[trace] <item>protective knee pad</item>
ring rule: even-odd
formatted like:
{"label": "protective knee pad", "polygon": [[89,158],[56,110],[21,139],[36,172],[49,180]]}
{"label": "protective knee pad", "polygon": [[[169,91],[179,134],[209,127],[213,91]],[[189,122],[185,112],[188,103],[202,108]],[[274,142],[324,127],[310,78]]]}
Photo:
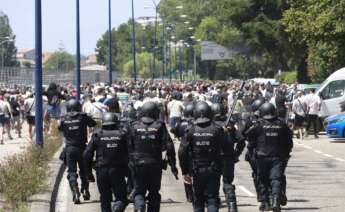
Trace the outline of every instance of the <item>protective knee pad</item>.
{"label": "protective knee pad", "polygon": [[112,211],[115,212],[121,212],[125,211],[125,209],[127,205],[127,203],[123,201],[116,201],[112,206]]}
{"label": "protective knee pad", "polygon": [[71,187],[73,187],[78,186],[77,180],[78,176],[76,173],[68,173],[67,178]]}
{"label": "protective knee pad", "polygon": [[207,205],[208,211],[217,211],[214,209],[218,209],[220,206],[221,202],[220,198],[211,198],[207,199]]}
{"label": "protective knee pad", "polygon": [[134,206],[136,211],[145,211],[146,206],[145,197],[139,194],[135,194],[134,201]]}

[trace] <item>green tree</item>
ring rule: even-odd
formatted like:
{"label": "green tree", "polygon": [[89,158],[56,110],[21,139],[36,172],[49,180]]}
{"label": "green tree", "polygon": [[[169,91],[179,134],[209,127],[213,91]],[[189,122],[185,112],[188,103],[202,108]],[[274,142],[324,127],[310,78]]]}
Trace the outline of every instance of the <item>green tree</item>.
{"label": "green tree", "polygon": [[71,70],[75,68],[75,58],[70,54],[64,50],[60,50],[56,52],[44,63],[44,68],[46,69],[53,70],[57,70],[66,71]]}
{"label": "green tree", "polygon": [[[113,41],[112,49],[113,59],[112,57],[113,64],[113,68],[121,73],[124,71],[124,65],[128,63],[132,58],[132,25],[130,21],[127,22],[120,25],[117,29],[113,29],[111,34],[112,36],[112,43]],[[136,24],[136,50],[138,54],[145,52],[152,52],[154,33],[154,27],[149,25],[145,27],[137,23]],[[108,46],[109,30],[102,35],[102,37],[98,40],[96,49],[97,55],[97,62],[101,64],[108,65],[109,57],[109,50]],[[162,58],[161,54],[159,54],[157,58]],[[161,30],[156,33],[160,36]],[[160,45],[159,50],[161,47],[161,43]],[[156,52],[161,53],[159,51]]]}
{"label": "green tree", "polygon": [[[17,49],[15,46],[15,37],[11,28],[10,25],[8,17],[3,13],[0,10],[0,65],[4,64],[4,66],[17,66],[18,62],[16,61],[16,57]],[[2,57],[3,59],[5,61],[2,61]]]}
{"label": "green tree", "polygon": [[[137,56],[137,75],[140,79],[141,78],[147,79],[151,77],[151,72],[153,64],[153,59],[151,54],[146,52],[142,53],[139,53]],[[125,77],[130,78],[132,77],[133,65],[133,60],[129,60],[123,67],[123,73]],[[156,60],[156,70],[160,70],[159,63],[160,65],[160,61]]]}
{"label": "green tree", "polygon": [[341,0],[292,0],[290,2],[291,8],[284,13],[283,21],[290,36],[290,39],[297,45],[304,46],[307,52],[306,56],[308,64],[304,64],[304,67],[308,65],[309,73],[314,81],[319,82],[324,80],[329,74],[338,69],[345,66],[344,56],[345,58],[345,21],[345,1]]}
{"label": "green tree", "polygon": [[[224,72],[224,63],[232,64],[229,68],[239,67],[240,62],[235,59],[241,58],[249,63],[238,71],[247,73],[242,73],[241,76],[251,76],[259,71],[249,71],[246,67],[253,67],[262,71],[263,75],[273,77],[279,69],[283,71],[292,70],[296,69],[295,50],[291,45],[281,20],[284,11],[289,8],[286,0],[267,0],[263,1],[251,0],[225,0],[203,1],[173,0],[161,0],[161,16],[171,22],[177,22],[177,30],[179,39],[185,38],[190,35],[186,31],[186,27],[183,21],[175,17],[180,17],[178,11],[170,9],[180,5],[184,6],[180,13],[188,16],[191,27],[195,29],[192,33],[197,39],[214,41],[228,48],[239,55],[239,57],[234,57],[231,61],[207,62],[203,62],[199,61],[200,65],[205,65],[209,67],[207,76],[211,79],[222,74],[214,73],[218,71]],[[232,75],[234,71],[228,70],[228,75]]]}

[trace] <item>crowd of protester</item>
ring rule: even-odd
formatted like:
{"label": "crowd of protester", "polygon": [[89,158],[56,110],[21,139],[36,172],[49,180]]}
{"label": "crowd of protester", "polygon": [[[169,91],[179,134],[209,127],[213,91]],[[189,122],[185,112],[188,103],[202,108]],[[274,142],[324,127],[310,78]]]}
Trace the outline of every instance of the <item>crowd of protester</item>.
{"label": "crowd of protester", "polygon": [[[204,81],[188,82],[144,81],[132,82],[134,81],[122,81],[109,85],[102,83],[96,83],[94,84],[86,83],[81,86],[81,98],[83,105],[82,110],[97,120],[101,119],[103,113],[107,111],[120,114],[127,105],[132,104],[137,111],[146,101],[155,101],[160,105],[162,113],[160,118],[167,122],[171,128],[173,126],[182,119],[184,106],[190,102],[202,100],[210,103],[223,103],[226,108],[230,109],[233,103],[235,94],[240,90],[241,80],[233,80],[231,81]],[[308,136],[307,132],[312,125],[315,138],[317,138],[320,125],[318,119],[318,115],[321,105],[321,101],[320,97],[316,95],[313,89],[308,94],[298,89],[297,84],[276,86],[269,83],[265,84],[260,84],[253,81],[247,81],[242,91],[242,97],[236,104],[234,112],[234,117],[241,118],[245,118],[246,112],[250,112],[250,106],[257,98],[262,97],[276,106],[278,112],[278,116],[286,120],[296,132],[298,138],[303,138]],[[34,136],[35,108],[35,94],[32,87],[16,87],[13,89],[1,89],[0,96],[0,109],[1,145],[4,141],[4,135],[7,134],[8,139],[13,139],[15,133],[20,138],[23,133],[23,123],[27,121],[28,135],[31,140]],[[51,120],[59,117],[64,114],[63,107],[63,103],[69,98],[74,97],[78,94],[73,84],[59,85],[52,83],[45,88],[43,93],[44,111],[44,127],[45,133],[49,133]]]}

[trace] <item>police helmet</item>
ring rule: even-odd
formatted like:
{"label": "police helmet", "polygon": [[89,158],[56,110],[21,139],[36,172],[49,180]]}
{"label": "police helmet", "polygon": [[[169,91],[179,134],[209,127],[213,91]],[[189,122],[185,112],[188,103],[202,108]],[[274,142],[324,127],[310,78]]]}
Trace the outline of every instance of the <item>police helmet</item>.
{"label": "police helmet", "polygon": [[265,103],[260,107],[259,111],[260,115],[262,118],[267,120],[272,119],[276,117],[276,109],[273,104],[269,103]]}
{"label": "police helmet", "polygon": [[153,102],[146,102],[141,108],[141,120],[145,123],[151,123],[158,119],[159,115],[159,111],[160,112],[157,104]]}
{"label": "police helmet", "polygon": [[194,115],[194,105],[193,103],[189,103],[184,109],[184,117],[187,118],[192,118]]}
{"label": "police helmet", "polygon": [[67,101],[66,106],[67,113],[68,112],[80,112],[81,110],[81,105],[79,101],[74,98],[71,98],[71,99]]}
{"label": "police helmet", "polygon": [[214,116],[219,117],[224,116],[226,112],[224,107],[223,105],[219,103],[214,103],[216,104],[212,104],[211,108],[213,115]]}
{"label": "police helmet", "polygon": [[252,110],[252,112],[257,112],[255,111],[259,110],[260,107],[265,103],[265,99],[264,98],[260,98],[258,99],[257,99],[253,102],[251,106]]}
{"label": "police helmet", "polygon": [[200,124],[207,123],[211,121],[213,116],[211,108],[206,102],[202,101],[196,104],[194,114],[195,122],[196,124]]}
{"label": "police helmet", "polygon": [[131,106],[127,106],[124,110],[123,113],[123,117],[130,120],[135,120],[137,115],[136,112],[136,111],[133,106],[129,105]]}
{"label": "police helmet", "polygon": [[102,119],[102,126],[113,126],[117,124],[118,123],[118,119],[115,113],[114,113],[106,112],[108,113],[104,113]]}

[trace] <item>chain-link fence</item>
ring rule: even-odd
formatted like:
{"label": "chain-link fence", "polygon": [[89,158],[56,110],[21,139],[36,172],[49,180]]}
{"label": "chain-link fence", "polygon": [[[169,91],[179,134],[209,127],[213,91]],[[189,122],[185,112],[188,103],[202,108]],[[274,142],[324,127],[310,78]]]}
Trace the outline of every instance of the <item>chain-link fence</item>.
{"label": "chain-link fence", "polygon": [[[20,86],[30,86],[34,85],[35,79],[34,74],[35,76],[35,69],[31,68],[21,68],[6,67],[3,69],[0,68],[0,87],[14,87],[15,85]],[[76,79],[76,75],[74,70],[69,71],[55,70],[43,70],[43,74],[42,78],[43,82],[43,85],[47,85],[52,82],[59,84],[74,83]],[[81,82],[83,83],[87,82],[91,83],[102,82],[108,82],[108,71],[90,70],[81,70]],[[117,79],[117,72],[113,72],[113,80]]]}

